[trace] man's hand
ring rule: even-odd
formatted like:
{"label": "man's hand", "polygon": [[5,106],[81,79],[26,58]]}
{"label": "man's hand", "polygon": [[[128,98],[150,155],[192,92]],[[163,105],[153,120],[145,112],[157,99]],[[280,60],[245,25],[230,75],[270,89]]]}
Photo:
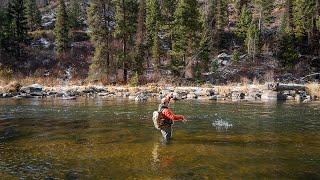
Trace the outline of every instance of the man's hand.
{"label": "man's hand", "polygon": [[184,116],[182,122],[185,123],[189,122],[188,121]]}

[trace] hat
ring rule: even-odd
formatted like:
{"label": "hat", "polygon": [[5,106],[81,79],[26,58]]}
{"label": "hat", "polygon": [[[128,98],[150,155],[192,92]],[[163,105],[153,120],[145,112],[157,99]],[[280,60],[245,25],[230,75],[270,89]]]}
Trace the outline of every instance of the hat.
{"label": "hat", "polygon": [[172,98],[172,95],[170,94],[161,99],[161,104],[169,103]]}

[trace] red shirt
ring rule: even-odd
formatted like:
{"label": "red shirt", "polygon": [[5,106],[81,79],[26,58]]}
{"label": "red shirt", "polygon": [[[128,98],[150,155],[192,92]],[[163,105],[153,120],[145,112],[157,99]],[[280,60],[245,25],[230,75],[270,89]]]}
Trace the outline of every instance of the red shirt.
{"label": "red shirt", "polygon": [[168,108],[166,108],[162,110],[162,114],[167,118],[173,121],[182,121],[184,118],[184,116],[180,115],[174,115],[172,111]]}

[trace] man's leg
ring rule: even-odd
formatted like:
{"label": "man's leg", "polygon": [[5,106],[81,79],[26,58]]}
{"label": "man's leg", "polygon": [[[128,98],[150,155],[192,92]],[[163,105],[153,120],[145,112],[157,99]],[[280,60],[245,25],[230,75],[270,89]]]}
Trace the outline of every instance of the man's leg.
{"label": "man's leg", "polygon": [[163,137],[165,141],[169,141],[171,139],[172,135],[172,128],[170,127],[166,127],[168,128],[162,128],[161,131]]}

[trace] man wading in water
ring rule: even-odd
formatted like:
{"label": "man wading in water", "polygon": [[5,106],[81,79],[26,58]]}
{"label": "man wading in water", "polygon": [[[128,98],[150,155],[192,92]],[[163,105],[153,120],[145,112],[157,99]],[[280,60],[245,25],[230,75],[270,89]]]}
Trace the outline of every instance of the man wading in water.
{"label": "man wading in water", "polygon": [[172,135],[172,124],[177,121],[186,121],[183,115],[174,115],[170,108],[168,107],[171,99],[172,99],[172,95],[168,95],[170,96],[167,96],[161,100],[161,105],[160,103],[158,111],[159,113],[159,127],[163,137],[166,142],[167,142],[171,139]]}

